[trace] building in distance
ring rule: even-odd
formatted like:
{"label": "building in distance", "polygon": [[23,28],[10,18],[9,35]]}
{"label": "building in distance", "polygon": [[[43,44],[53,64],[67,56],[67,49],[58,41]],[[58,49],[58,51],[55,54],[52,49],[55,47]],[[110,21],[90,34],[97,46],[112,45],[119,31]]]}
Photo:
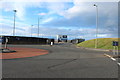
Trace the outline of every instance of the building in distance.
{"label": "building in distance", "polygon": [[67,35],[57,35],[57,41],[60,42],[67,42]]}

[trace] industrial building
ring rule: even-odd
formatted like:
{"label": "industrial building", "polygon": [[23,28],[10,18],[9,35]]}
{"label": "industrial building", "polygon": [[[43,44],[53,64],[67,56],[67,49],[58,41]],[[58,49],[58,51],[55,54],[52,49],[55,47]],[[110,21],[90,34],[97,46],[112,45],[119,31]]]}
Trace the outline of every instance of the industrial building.
{"label": "industrial building", "polygon": [[85,39],[74,39],[70,41],[72,42],[71,43],[75,44],[85,41]]}
{"label": "industrial building", "polygon": [[3,44],[7,41],[5,40],[9,41],[6,43],[11,44],[50,44],[52,41],[54,44],[54,39],[46,38],[30,37],[16,36],[1,36],[0,40],[2,43]]}
{"label": "industrial building", "polygon": [[67,35],[57,35],[57,38],[58,42],[67,42]]}

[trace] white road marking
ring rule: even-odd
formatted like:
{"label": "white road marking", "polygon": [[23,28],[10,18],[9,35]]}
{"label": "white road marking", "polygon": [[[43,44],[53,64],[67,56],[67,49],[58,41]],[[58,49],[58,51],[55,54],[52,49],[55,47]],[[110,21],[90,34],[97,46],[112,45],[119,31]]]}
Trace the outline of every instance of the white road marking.
{"label": "white road marking", "polygon": [[116,61],[116,59],[111,57],[112,60],[115,61]]}
{"label": "white road marking", "polygon": [[104,55],[108,57],[114,61],[116,61],[116,59],[109,55],[105,54]]}
{"label": "white road marking", "polygon": [[120,67],[120,63],[116,63],[119,65]]}
{"label": "white road marking", "polygon": [[[105,54],[104,55],[108,57],[114,61],[118,61],[116,59],[109,55]],[[120,63],[117,62],[117,63],[120,67]]]}
{"label": "white road marking", "polygon": [[105,54],[104,55],[110,58],[113,58],[109,55]]}

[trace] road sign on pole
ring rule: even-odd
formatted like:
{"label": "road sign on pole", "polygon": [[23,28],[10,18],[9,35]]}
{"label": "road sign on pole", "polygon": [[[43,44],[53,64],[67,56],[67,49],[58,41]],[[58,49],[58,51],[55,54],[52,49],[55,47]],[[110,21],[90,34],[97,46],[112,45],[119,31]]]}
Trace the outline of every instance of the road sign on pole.
{"label": "road sign on pole", "polygon": [[113,55],[115,55],[116,53],[117,50],[117,54],[118,56],[118,44],[119,46],[118,41],[113,41],[112,46],[113,44]]}
{"label": "road sign on pole", "polygon": [[113,46],[118,46],[118,41],[113,41]]}

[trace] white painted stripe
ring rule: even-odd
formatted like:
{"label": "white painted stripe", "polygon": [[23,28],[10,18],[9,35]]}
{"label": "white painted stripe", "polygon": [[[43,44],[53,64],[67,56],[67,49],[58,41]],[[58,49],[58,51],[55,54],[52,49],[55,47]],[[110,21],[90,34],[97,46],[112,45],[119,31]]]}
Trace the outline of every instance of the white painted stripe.
{"label": "white painted stripe", "polygon": [[[114,61],[118,61],[117,60],[109,55],[105,54],[104,55],[108,57]],[[120,63],[116,63],[119,65],[120,67]]]}
{"label": "white painted stripe", "polygon": [[120,67],[120,63],[116,63],[119,65]]}
{"label": "white painted stripe", "polygon": [[116,61],[116,59],[111,57],[112,60],[115,61]]}
{"label": "white painted stripe", "polygon": [[108,57],[113,58],[111,56],[107,55]]}
{"label": "white painted stripe", "polygon": [[112,58],[112,56],[105,54],[104,55],[110,58]]}

